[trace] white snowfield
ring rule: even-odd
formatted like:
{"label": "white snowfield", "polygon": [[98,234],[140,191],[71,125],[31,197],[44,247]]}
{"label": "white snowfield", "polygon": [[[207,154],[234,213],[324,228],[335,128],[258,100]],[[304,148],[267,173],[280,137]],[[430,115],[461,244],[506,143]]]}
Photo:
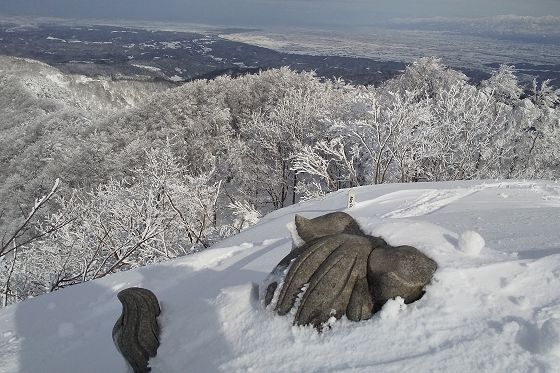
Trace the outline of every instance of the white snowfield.
{"label": "white snowfield", "polygon": [[[111,330],[122,309],[115,294],[126,287],[141,286],[152,290],[160,299],[162,311],[159,321],[162,328],[161,345],[151,364],[153,373],[215,372],[560,372],[560,184],[539,181],[513,182],[478,181],[472,182],[398,184],[355,188],[357,203],[351,210],[346,210],[347,190],[338,191],[321,200],[298,204],[267,215],[255,226],[201,253],[165,263],[114,275],[10,306],[0,312],[0,372],[37,372],[124,373],[128,369],[112,343]],[[331,211],[347,211],[356,218],[367,232],[381,236],[394,245],[414,245],[438,262],[439,267],[423,299],[405,306],[400,299],[389,301],[381,312],[368,321],[356,323],[343,319],[332,324],[332,328],[320,334],[310,327],[294,327],[291,316],[280,317],[262,307],[253,295],[257,292],[252,283],[260,283],[292,246],[287,226],[297,213],[311,218]]]}

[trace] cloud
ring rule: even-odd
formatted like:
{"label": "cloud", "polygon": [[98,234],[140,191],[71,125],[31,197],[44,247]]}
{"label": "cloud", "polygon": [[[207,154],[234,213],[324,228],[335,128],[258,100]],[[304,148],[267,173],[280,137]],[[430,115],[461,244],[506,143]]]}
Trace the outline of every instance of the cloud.
{"label": "cloud", "polygon": [[556,0],[374,0],[0,0],[0,14],[44,16],[88,18],[107,18],[194,22],[218,24],[255,26],[264,25],[295,25],[299,26],[368,24],[393,18],[442,16],[447,17],[476,17],[512,14],[537,16],[548,15],[560,15],[560,1]]}

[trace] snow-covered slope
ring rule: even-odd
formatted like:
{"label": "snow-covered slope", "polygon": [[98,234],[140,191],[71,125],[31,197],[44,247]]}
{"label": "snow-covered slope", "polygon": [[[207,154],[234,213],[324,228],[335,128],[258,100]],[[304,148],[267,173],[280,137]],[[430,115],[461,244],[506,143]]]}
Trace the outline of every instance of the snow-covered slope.
{"label": "snow-covered slope", "polygon": [[[116,80],[112,78],[104,77],[91,78],[81,75],[66,75],[56,68],[36,60],[0,55],[0,81],[3,85],[2,90],[6,97],[14,97],[20,100],[0,100],[0,113],[7,111],[20,111],[26,108],[22,108],[22,97],[26,97],[37,105],[38,100],[49,101],[53,105],[65,106],[76,109],[84,110],[84,115],[90,113],[95,117],[110,111],[122,110],[135,107],[152,96],[172,87],[169,83],[137,80]],[[10,94],[5,94],[8,89]]]}
{"label": "snow-covered slope", "polygon": [[[118,274],[24,302],[0,311],[0,372],[126,372],[126,366],[111,342],[111,328],[122,310],[115,294],[125,287],[140,286],[152,289],[161,301],[161,345],[156,358],[151,361],[153,372],[383,372],[557,372],[560,364],[560,185],[548,182],[486,182],[423,183],[364,187],[355,190],[358,204],[346,210],[347,191],[336,192],[322,200],[304,203],[277,211],[264,217],[259,224],[201,253],[162,264]],[[310,218],[330,211],[349,211],[367,231],[385,238],[389,243],[414,245],[436,260],[440,267],[422,300],[407,306],[391,301],[369,321],[355,323],[342,319],[320,335],[313,328],[292,326],[290,317],[280,317],[262,308],[254,296],[253,282],[259,283],[292,246],[288,226],[296,212]],[[482,243],[476,234],[460,234],[473,230],[484,238],[485,246],[476,254]]]}

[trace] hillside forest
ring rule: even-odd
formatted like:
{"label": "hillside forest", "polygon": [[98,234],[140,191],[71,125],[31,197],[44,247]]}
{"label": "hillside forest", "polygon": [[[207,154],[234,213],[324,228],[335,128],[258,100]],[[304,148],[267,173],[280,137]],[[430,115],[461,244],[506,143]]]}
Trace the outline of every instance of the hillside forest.
{"label": "hillside forest", "polygon": [[352,85],[339,79],[325,80],[309,72],[298,73],[286,68],[266,70],[257,74],[192,81],[177,87],[164,82],[88,77],[64,74],[49,65],[26,59],[0,57],[0,288],[3,306],[45,293],[121,271],[195,253],[258,222],[259,218],[268,212],[342,189],[372,184],[481,179],[558,179],[560,175],[560,113],[558,93],[547,80],[523,86],[517,80],[514,66],[503,65],[481,84],[472,84],[462,72],[446,67],[438,58],[422,58],[406,67],[402,74],[377,86]]}

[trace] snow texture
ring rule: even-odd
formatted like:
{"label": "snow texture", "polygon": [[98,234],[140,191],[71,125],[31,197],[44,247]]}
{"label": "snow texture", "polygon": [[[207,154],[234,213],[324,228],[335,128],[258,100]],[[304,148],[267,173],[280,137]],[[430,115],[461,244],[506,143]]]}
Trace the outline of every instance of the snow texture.
{"label": "snow texture", "polygon": [[[295,212],[309,218],[333,211],[346,211],[347,190],[338,191],[319,201],[310,201],[276,211],[262,218],[257,225],[202,252],[175,260],[109,276],[10,306],[0,311],[0,373],[40,372],[123,373],[128,370],[112,343],[111,330],[122,309],[116,297],[118,291],[131,286],[147,287],[157,295],[161,304],[161,346],[151,364],[154,373],[209,372],[557,372],[560,365],[560,251],[560,185],[552,182],[472,182],[381,185],[355,188],[357,204],[350,211],[367,233],[381,236],[393,245],[413,245],[437,261],[439,267],[423,298],[405,307],[400,299],[391,300],[370,320],[356,323],[343,319],[334,322],[320,335],[311,327],[294,327],[290,315],[282,317],[263,307],[257,298],[258,291],[252,283],[261,283],[282,257],[290,251],[292,243],[286,224],[293,221]],[[486,246],[477,256],[464,255],[460,250],[463,240],[477,248],[481,247],[479,240],[459,232],[476,231],[485,238]]]}

